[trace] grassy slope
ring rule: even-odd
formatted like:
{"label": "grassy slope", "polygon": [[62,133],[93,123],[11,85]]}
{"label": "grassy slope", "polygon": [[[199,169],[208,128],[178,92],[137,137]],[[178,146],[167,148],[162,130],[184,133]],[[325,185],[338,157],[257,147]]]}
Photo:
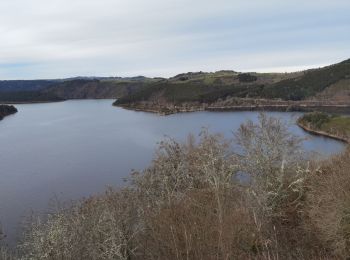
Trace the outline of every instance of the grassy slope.
{"label": "grassy slope", "polygon": [[287,100],[301,100],[310,98],[323,91],[333,85],[350,78],[350,59],[340,63],[322,68],[296,73],[239,73],[232,71],[221,71],[213,73],[191,73],[181,74],[173,78],[152,84],[146,88],[133,94],[119,99],[115,104],[126,104],[134,102],[145,101],[169,102],[178,103],[191,101],[206,102],[213,102],[220,98],[226,98],[227,96],[243,98],[249,97],[258,98],[277,98]]}
{"label": "grassy slope", "polygon": [[271,84],[282,79],[291,77],[295,77],[299,74],[268,74],[246,73],[242,74],[231,71],[220,71],[213,73],[193,73],[181,74],[173,78],[172,78],[151,84],[147,87],[131,95],[126,96],[118,100],[116,103],[119,104],[142,101],[172,102],[176,103],[197,101],[200,102],[213,102],[220,98],[224,98],[228,96],[243,97],[254,97],[260,94],[265,84]]}

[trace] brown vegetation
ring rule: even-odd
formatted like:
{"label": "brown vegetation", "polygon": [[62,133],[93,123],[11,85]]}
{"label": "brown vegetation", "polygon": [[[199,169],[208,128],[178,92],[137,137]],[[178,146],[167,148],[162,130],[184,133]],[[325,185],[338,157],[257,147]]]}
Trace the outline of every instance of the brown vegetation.
{"label": "brown vegetation", "polygon": [[348,149],[345,153],[325,162],[318,168],[314,170],[311,176],[307,198],[307,211],[309,223],[309,228],[313,228],[315,232],[324,244],[324,247],[338,255],[339,257],[344,259],[350,256],[350,200],[350,150]]}
{"label": "brown vegetation", "polygon": [[259,123],[248,122],[240,127],[233,141],[227,140],[220,135],[214,135],[203,129],[198,141],[191,135],[186,143],[179,143],[171,139],[162,142],[150,167],[141,172],[131,174],[129,186],[121,190],[110,189],[104,194],[58,210],[49,215],[47,221],[37,219],[28,226],[23,239],[19,246],[20,259],[216,259],[341,259],[350,256],[350,228],[349,207],[350,203],[349,152],[321,164],[307,162],[299,147],[300,140],[289,133],[284,125],[277,119],[261,115]]}

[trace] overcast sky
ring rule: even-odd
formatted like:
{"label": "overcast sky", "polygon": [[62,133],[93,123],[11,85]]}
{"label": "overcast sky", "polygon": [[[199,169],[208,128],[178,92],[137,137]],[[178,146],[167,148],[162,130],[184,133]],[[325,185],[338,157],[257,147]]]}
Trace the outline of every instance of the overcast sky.
{"label": "overcast sky", "polygon": [[238,71],[290,71],[322,66],[350,58],[350,0],[180,0],[0,0],[0,79],[59,78],[77,76],[169,76],[188,71],[214,71],[224,69],[230,69]]}

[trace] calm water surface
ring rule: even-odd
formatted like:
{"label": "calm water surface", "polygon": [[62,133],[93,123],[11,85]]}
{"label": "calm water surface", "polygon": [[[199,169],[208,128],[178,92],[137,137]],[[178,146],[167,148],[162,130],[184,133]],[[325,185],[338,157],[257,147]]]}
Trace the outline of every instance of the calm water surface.
{"label": "calm water surface", "polygon": [[[13,241],[15,232],[22,217],[29,214],[30,210],[39,211],[46,211],[50,198],[57,197],[63,200],[76,199],[103,191],[107,185],[121,186],[132,169],[142,169],[150,163],[158,142],[168,136],[181,140],[185,139],[189,133],[199,133],[202,127],[209,127],[210,131],[223,133],[228,137],[232,137],[232,132],[248,119],[257,120],[258,112],[202,112],[170,115],[165,117],[147,113],[130,111],[112,106],[113,100],[87,100],[83,101],[70,101],[57,103],[17,105],[19,112],[0,121],[0,220],[4,230],[9,236],[9,242]],[[291,125],[290,129],[294,134],[308,138],[303,145],[306,150],[319,152],[323,155],[329,155],[340,152],[345,146],[340,142],[322,137],[312,136],[306,133],[295,125]],[[294,122],[301,113],[288,113],[270,112],[272,116],[277,116],[288,122]]]}

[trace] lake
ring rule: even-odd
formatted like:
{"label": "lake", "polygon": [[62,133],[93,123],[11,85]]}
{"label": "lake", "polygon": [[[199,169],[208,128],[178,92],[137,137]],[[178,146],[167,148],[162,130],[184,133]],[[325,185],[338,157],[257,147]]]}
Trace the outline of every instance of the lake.
{"label": "lake", "polygon": [[[198,134],[203,127],[208,127],[211,132],[219,132],[228,137],[232,137],[232,132],[248,119],[257,120],[259,112],[201,112],[177,114],[166,116],[126,110],[112,106],[113,100],[80,100],[42,104],[30,104],[16,105],[19,112],[0,121],[0,219],[9,242],[13,241],[15,232],[22,217],[29,214],[31,210],[43,212],[48,208],[50,199],[57,197],[62,201],[76,199],[103,191],[107,185],[118,186],[123,185],[123,178],[127,177],[132,169],[142,169],[148,165],[153,157],[157,143],[167,136],[184,141],[189,133]],[[289,129],[296,135],[308,138],[302,145],[306,150],[319,152],[324,156],[341,152],[345,145],[340,142],[319,136],[312,136],[305,132],[293,123]],[[285,121],[294,123],[301,113],[293,113],[269,112],[270,115],[280,117]]]}

